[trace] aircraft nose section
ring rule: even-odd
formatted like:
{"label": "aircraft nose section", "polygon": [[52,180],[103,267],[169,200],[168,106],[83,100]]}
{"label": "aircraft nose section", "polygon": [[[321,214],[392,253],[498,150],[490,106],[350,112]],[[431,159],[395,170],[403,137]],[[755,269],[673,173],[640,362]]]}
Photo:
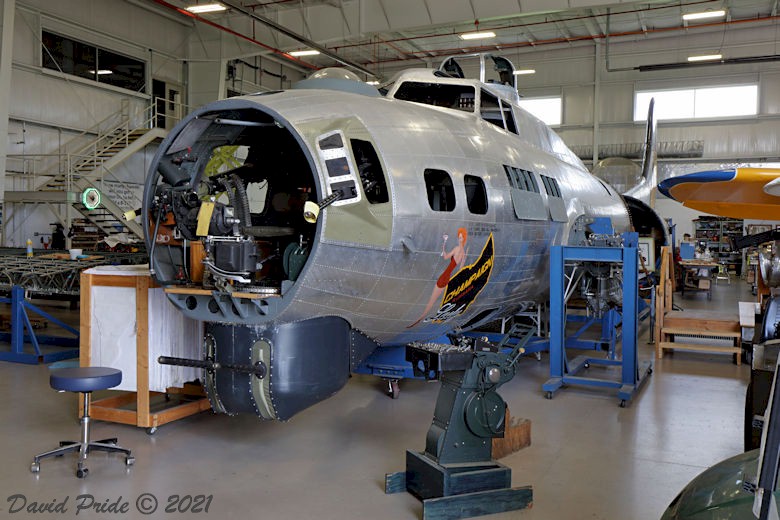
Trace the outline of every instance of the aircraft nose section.
{"label": "aircraft nose section", "polygon": [[180,286],[168,298],[192,319],[249,325],[271,322],[289,306],[299,278],[304,271],[312,252],[320,225],[304,219],[304,205],[321,200],[323,191],[314,156],[300,133],[279,114],[252,98],[236,98],[216,102],[196,111],[171,131],[154,158],[145,188],[144,207],[146,237],[152,271],[160,284]]}

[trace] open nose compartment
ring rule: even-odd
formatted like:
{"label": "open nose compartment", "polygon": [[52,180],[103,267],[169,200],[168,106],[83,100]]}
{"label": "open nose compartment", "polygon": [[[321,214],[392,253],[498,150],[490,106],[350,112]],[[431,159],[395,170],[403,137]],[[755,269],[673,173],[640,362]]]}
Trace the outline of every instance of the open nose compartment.
{"label": "open nose compartment", "polygon": [[250,100],[237,99],[216,102],[195,113],[177,127],[165,141],[154,160],[145,188],[144,209],[150,265],[161,284],[179,286],[172,301],[193,317],[209,321],[228,321],[238,323],[258,323],[273,317],[268,313],[284,305],[278,300],[271,306],[251,300],[281,296],[294,287],[314,247],[317,225],[306,222],[303,215],[304,202],[319,199],[317,177],[311,157],[302,140],[285,121]]}

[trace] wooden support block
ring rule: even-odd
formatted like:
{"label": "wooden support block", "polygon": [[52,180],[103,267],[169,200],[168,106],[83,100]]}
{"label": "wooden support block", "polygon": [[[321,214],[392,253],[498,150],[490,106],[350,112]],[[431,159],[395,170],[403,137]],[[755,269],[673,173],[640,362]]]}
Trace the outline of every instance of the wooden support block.
{"label": "wooden support block", "polygon": [[428,499],[423,501],[423,520],[451,520],[525,509],[532,506],[533,498],[533,492],[530,486],[493,490]]}
{"label": "wooden support block", "polygon": [[508,408],[507,409],[505,418],[506,424],[505,433],[503,438],[494,438],[492,441],[492,455],[493,459],[499,459],[523,449],[531,444],[531,421],[523,418],[511,418]]}
{"label": "wooden support block", "polygon": [[390,473],[385,475],[385,494],[393,494],[407,491],[406,490],[406,471],[402,471],[400,472]]}

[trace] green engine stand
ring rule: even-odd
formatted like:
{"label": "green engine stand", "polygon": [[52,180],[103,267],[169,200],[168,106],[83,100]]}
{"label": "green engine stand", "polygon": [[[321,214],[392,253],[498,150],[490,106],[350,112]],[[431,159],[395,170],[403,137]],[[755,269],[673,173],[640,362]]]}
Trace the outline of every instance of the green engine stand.
{"label": "green engine stand", "polygon": [[[414,344],[407,347],[407,359],[418,372],[429,379],[439,378],[441,385],[432,423],[426,438],[425,452],[406,451],[406,471],[386,475],[386,494],[407,491],[423,501],[423,520],[457,519],[522,509],[531,506],[533,495],[531,486],[511,488],[511,469],[492,459],[492,439],[504,436],[506,404],[496,390],[514,377],[516,363],[533,331],[530,327],[517,325],[495,346],[477,339],[473,345],[461,346],[430,344]],[[503,347],[511,336],[520,339],[510,353],[503,352]]]}

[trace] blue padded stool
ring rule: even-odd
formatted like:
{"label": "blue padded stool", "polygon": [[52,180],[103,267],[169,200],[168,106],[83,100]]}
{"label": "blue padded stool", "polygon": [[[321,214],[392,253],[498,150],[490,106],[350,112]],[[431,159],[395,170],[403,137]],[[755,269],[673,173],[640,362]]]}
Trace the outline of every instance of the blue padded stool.
{"label": "blue padded stool", "polygon": [[122,380],[122,372],[116,369],[104,367],[75,367],[52,370],[50,377],[50,386],[59,391],[79,392],[83,394],[83,416],[81,420],[81,442],[61,441],[59,448],[35,456],[31,466],[31,471],[37,474],[40,470],[40,460],[47,457],[60,456],[70,452],[79,451],[79,456],[76,477],[82,478],[89,474],[85,464],[88,453],[93,450],[100,451],[125,453],[125,464],[131,466],[135,460],[130,450],[117,446],[117,439],[115,438],[93,442],[89,441],[90,420],[89,413],[90,394],[92,391],[109,389],[120,384]]}

